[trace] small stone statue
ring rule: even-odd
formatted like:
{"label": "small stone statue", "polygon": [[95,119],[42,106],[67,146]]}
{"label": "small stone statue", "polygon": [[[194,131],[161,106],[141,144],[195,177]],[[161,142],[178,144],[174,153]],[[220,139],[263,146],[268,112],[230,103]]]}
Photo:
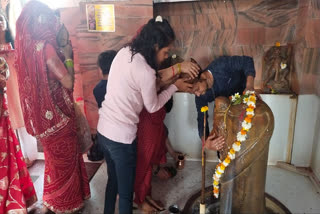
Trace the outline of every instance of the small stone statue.
{"label": "small stone statue", "polygon": [[275,46],[268,50],[264,57],[263,64],[263,91],[266,93],[291,93],[290,86],[291,78],[290,78],[292,70],[291,62],[292,56],[292,45],[284,46],[280,46],[280,43],[276,43]]}

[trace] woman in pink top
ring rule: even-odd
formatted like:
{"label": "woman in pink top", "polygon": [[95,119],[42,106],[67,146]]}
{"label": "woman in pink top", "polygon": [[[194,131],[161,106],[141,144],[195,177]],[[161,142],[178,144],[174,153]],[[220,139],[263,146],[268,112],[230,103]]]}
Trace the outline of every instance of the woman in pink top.
{"label": "woman in pink top", "polygon": [[105,99],[99,111],[98,133],[99,143],[106,159],[108,168],[108,182],[106,190],[104,214],[110,214],[114,213],[117,193],[119,196],[119,214],[128,214],[132,213],[133,190],[134,185],[136,162],[136,139],[137,125],[139,121],[139,115],[143,107],[150,113],[158,111],[170,98],[177,90],[184,91],[191,90],[192,85],[185,82],[180,78],[157,95],[156,79],[158,75],[158,67],[167,57],[175,37],[175,35],[168,21],[159,16],[155,19],[152,19],[143,27],[141,31],[132,42],[120,50],[114,59],[111,66]]}

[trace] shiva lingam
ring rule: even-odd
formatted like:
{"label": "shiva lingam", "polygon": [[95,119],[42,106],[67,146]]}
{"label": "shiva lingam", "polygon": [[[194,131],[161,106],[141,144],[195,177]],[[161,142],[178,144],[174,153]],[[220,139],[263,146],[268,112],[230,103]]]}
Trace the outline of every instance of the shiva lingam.
{"label": "shiva lingam", "polygon": [[[266,103],[260,100],[256,101],[255,115],[252,119],[252,127],[247,134],[247,139],[241,145],[241,150],[236,153],[235,159],[231,161],[220,181],[220,198],[214,199],[211,186],[205,188],[205,213],[221,214],[228,213],[291,213],[288,209],[277,200],[271,196],[265,193],[265,188],[267,164],[270,139],[272,135],[274,127],[274,118],[271,110]],[[230,105],[230,100],[225,97],[219,97],[215,99],[214,120],[214,126],[210,135],[215,134],[224,136],[226,143],[225,148],[219,153],[223,161],[237,138],[236,136],[240,129],[243,120],[243,116],[246,111],[246,105],[242,104],[236,105]],[[188,200],[182,212],[188,214],[195,213],[199,213],[200,198],[201,190]]]}

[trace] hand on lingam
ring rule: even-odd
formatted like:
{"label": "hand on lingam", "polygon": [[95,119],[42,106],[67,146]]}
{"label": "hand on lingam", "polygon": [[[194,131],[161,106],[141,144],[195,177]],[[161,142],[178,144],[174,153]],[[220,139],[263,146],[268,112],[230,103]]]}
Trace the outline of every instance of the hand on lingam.
{"label": "hand on lingam", "polygon": [[206,140],[205,143],[204,148],[211,150],[218,151],[222,149],[225,143],[225,140],[223,136],[216,136],[215,132],[214,134],[209,136]]}

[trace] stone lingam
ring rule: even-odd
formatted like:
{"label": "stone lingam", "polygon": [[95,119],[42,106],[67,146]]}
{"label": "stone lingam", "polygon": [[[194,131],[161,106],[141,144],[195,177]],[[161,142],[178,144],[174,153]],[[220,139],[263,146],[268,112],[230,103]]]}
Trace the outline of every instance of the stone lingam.
{"label": "stone lingam", "polygon": [[[218,213],[222,214],[227,213],[255,213],[259,214],[270,213],[291,213],[288,209],[273,197],[265,193],[266,174],[269,146],[270,139],[272,135],[274,127],[274,118],[271,110],[265,102],[258,100],[256,104],[255,115],[252,120],[252,127],[248,133],[247,140],[242,143],[241,150],[237,153],[235,158],[226,169],[224,174],[220,182],[220,196],[218,200],[214,198],[212,192],[212,185],[206,188],[205,193],[206,213]],[[225,97],[219,97],[215,99],[214,120],[214,127],[210,134],[215,134],[225,136],[226,144],[220,155],[222,160],[225,158],[229,150],[236,139],[236,136],[239,131],[246,112],[246,105],[242,104],[236,105],[230,105],[229,99]],[[199,213],[200,195],[200,191],[189,199],[182,213]]]}

